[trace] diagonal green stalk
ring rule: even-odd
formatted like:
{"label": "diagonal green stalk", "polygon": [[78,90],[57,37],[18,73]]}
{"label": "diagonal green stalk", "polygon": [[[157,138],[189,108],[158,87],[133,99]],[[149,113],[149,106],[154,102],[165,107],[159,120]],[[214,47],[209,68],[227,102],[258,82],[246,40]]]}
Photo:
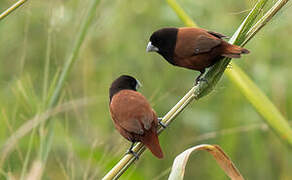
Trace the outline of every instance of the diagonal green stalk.
{"label": "diagonal green stalk", "polygon": [[[55,88],[52,95],[48,101],[47,109],[49,109],[56,105],[58,101],[63,88],[65,83],[74,63],[77,59],[81,46],[87,34],[91,23],[94,17],[99,0],[92,0],[92,3],[90,4],[88,13],[81,25],[81,27],[77,36],[75,42],[62,70],[58,80]],[[45,164],[46,161],[49,153],[51,149],[53,136],[54,134],[54,121],[49,121],[48,128],[48,134],[44,137],[41,138],[41,145],[40,149],[41,149],[39,156],[43,163]]]}
{"label": "diagonal green stalk", "polygon": [[[233,36],[230,41],[230,43],[235,44],[240,44],[246,39],[246,35],[250,28],[253,24],[260,13],[258,12],[261,12],[268,1],[269,0],[260,0],[254,7],[250,12],[248,16],[247,17],[241,25],[243,27],[239,27],[235,34]],[[237,34],[241,34],[241,36],[238,36],[237,35]],[[236,35],[237,37],[236,39]]]}
{"label": "diagonal green stalk", "polygon": [[26,154],[24,163],[22,169],[20,177],[20,180],[23,180],[26,174],[28,165],[29,164],[29,160],[31,156],[31,153],[33,145],[33,140],[35,136],[36,132],[36,128],[33,128],[30,139],[29,140],[27,153]]}
{"label": "diagonal green stalk", "polygon": [[186,26],[195,27],[197,27],[197,25],[185,12],[178,4],[176,1],[177,0],[166,0],[169,6],[175,11],[177,15],[182,21]]}
{"label": "diagonal green stalk", "polygon": [[4,12],[0,14],[0,21],[4,19],[6,17],[11,13],[17,9],[19,7],[24,4],[27,0],[20,0],[18,1],[10,7],[5,11]]}
{"label": "diagonal green stalk", "polygon": [[289,0],[278,0],[274,5],[259,21],[247,32],[246,37],[246,38],[242,44],[244,45],[250,40],[252,39],[255,34],[271,20],[274,16]]}
{"label": "diagonal green stalk", "polygon": [[227,75],[233,83],[237,86],[240,91],[248,100],[254,107],[263,118],[270,127],[276,132],[278,136],[291,145],[292,144],[291,137],[292,131],[289,123],[277,109],[275,106],[268,98],[256,85],[238,66],[234,66],[234,64],[232,64],[232,69],[227,69],[226,72]]}
{"label": "diagonal green stalk", "polygon": [[[208,83],[203,82],[191,88],[183,98],[163,117],[162,122],[167,125],[171,123],[180,112],[191,103],[194,99],[198,99],[206,95],[211,92],[223,74],[227,66],[230,62],[231,59],[225,58],[210,68],[204,76],[205,79],[207,79]],[[290,126],[284,122],[287,122],[279,112],[273,105],[269,105],[254,103],[251,102],[252,104],[264,118],[266,121],[275,131],[280,137],[284,137],[291,146],[292,144],[292,133]],[[239,45],[246,40],[247,37],[250,36],[250,30],[257,27],[254,26],[250,28],[259,14],[260,14],[267,0],[259,0],[258,2],[234,34],[230,40],[230,43],[235,43]],[[135,161],[135,157],[131,154],[127,154],[102,178],[105,180],[118,179]],[[177,14],[180,19],[184,22],[186,26],[197,26],[193,21],[174,0],[166,0],[167,2],[173,9]],[[145,147],[142,143],[138,143],[133,149],[133,151],[140,155],[145,151]],[[237,72],[243,72],[236,77],[245,77],[244,80],[249,79],[249,82],[252,82],[245,73],[241,70],[234,63],[232,71]],[[273,7],[267,12],[274,15],[281,9],[285,3],[276,3],[275,6],[282,6],[277,8]],[[275,113],[277,112],[277,116],[269,116],[270,120],[266,120],[264,114],[269,111]],[[237,83],[242,85],[247,84],[245,87],[249,89],[249,84],[243,81],[238,81],[234,75],[228,75],[233,77]],[[257,97],[264,102],[269,102],[269,104],[272,104],[269,99],[262,96]],[[286,128],[280,130],[275,127],[275,123],[281,123],[278,127],[282,126]],[[261,19],[265,24],[272,18],[265,15],[266,19],[265,20]],[[263,94],[259,89],[253,88],[248,92],[253,93],[253,90],[261,92]],[[164,129],[160,128],[158,131],[160,134]],[[260,110],[256,107],[261,106],[264,110]],[[259,31],[251,31],[255,33],[251,38]],[[246,91],[241,91],[247,96]],[[258,94],[252,94],[256,96]],[[226,71],[230,74],[229,71]]]}
{"label": "diagonal green stalk", "polygon": [[79,33],[77,36],[75,43],[73,46],[73,48],[69,55],[68,59],[67,59],[63,68],[56,87],[52,96],[49,102],[48,108],[49,106],[49,108],[54,106],[57,102],[61,91],[64,86],[65,80],[66,82],[67,77],[71,71],[72,66],[77,59],[80,49],[81,46],[84,41],[85,37],[88,32],[88,30],[95,14],[96,9],[99,2],[99,0],[92,0],[92,4],[90,5],[90,9],[87,15],[82,23]]}

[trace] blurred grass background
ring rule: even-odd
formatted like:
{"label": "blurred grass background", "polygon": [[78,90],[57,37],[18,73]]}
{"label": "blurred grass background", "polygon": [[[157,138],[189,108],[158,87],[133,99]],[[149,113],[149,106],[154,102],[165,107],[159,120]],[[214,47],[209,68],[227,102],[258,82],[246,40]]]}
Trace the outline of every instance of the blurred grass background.
{"label": "blurred grass background", "polygon": [[[155,54],[146,54],[145,49],[149,37],[154,30],[166,26],[184,26],[166,2],[153,0],[145,1],[104,1],[100,3],[92,26],[83,45],[77,62],[74,66],[62,95],[60,104],[70,102],[70,108],[54,117],[55,122],[55,135],[52,148],[44,174],[42,179],[80,179],[101,178],[122,156],[130,144],[114,130],[108,110],[108,88],[113,79],[122,74],[131,74],[143,83],[141,91],[150,101],[158,115],[162,116],[189,90],[197,73],[184,69],[171,66]],[[54,76],[62,67],[75,38],[90,1],[86,0],[56,1],[35,1],[31,0],[0,23],[0,60],[0,147],[23,124],[34,117],[44,107],[44,100],[49,91],[45,81],[45,59],[49,56],[49,82],[53,81]],[[292,157],[291,150],[281,142],[271,130],[264,128],[253,128],[243,132],[239,130],[203,140],[196,138],[209,132],[216,132],[232,128],[243,129],[254,124],[262,123],[261,118],[235,87],[225,77],[210,95],[191,105],[177,119],[159,138],[166,158],[162,161],[155,158],[148,152],[120,179],[166,179],[162,172],[166,172],[171,167],[174,157],[188,147],[202,143],[219,144],[231,158],[246,179],[292,179]],[[291,2],[246,46],[252,53],[236,61],[245,71],[270,98],[284,115],[290,121],[292,105],[291,61],[292,49],[290,43],[292,28]],[[256,1],[252,0],[233,1],[227,0],[216,3],[210,0],[202,1],[180,0],[179,2],[186,11],[201,27],[231,36]],[[191,157],[191,163],[187,166],[186,179],[227,179],[224,174],[211,157],[203,153]],[[16,178],[20,176],[24,163],[24,159],[29,148],[31,134],[21,139],[16,148],[5,161],[1,171],[10,174]],[[36,129],[37,134],[32,134],[32,153],[29,159],[29,169],[39,150],[39,133],[44,133]],[[4,0],[0,2],[0,12],[11,6],[12,1]],[[84,104],[80,105],[80,99]]]}

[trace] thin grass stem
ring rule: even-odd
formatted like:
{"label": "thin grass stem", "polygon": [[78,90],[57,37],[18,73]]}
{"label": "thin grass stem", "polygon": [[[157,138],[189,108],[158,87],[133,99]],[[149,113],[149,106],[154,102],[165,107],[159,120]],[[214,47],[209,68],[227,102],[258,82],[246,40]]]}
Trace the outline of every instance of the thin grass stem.
{"label": "thin grass stem", "polygon": [[11,13],[17,9],[19,7],[24,4],[27,0],[20,0],[14,4],[5,11],[4,12],[0,14],[0,21],[4,19],[6,17]]}
{"label": "thin grass stem", "polygon": [[[48,102],[48,106],[47,108],[49,109],[56,105],[58,101],[63,88],[68,77],[71,71],[73,65],[77,58],[80,51],[81,45],[82,45],[87,34],[91,23],[94,17],[99,0],[93,0],[89,7],[89,11],[81,25],[80,31],[79,32],[76,38],[76,40],[70,53],[66,61],[59,77],[55,88],[53,91],[53,93]],[[43,140],[45,141],[41,143],[41,150],[39,155],[43,163],[45,164],[52,145],[52,142],[54,134],[54,121],[49,121],[48,128],[48,133]]]}

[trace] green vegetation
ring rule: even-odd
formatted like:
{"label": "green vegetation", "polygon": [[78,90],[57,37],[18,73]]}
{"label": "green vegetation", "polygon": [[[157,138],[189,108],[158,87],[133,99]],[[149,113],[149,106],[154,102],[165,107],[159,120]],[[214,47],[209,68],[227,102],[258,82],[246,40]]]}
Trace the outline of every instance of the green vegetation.
{"label": "green vegetation", "polygon": [[[0,173],[2,177],[31,177],[36,173],[46,179],[99,179],[121,158],[129,144],[114,129],[108,111],[108,88],[112,80],[120,74],[131,74],[143,83],[142,93],[148,98],[159,116],[164,115],[190,88],[197,74],[189,70],[172,67],[155,54],[146,54],[145,49],[148,38],[153,31],[164,26],[184,26],[170,7],[163,1],[101,1],[96,11],[94,7],[98,1],[83,1],[73,0],[64,2],[56,1],[40,2],[30,1],[1,21],[0,32],[2,47],[0,51],[1,62],[0,71],[0,144],[1,150]],[[236,165],[246,179],[292,179],[292,172],[288,170],[292,165],[291,149],[269,129],[254,125],[263,122],[257,112],[230,81],[223,78],[210,95],[189,106],[160,138],[166,158],[161,161],[156,159],[148,152],[133,166],[125,174],[122,179],[141,179],[166,178],[175,156],[192,145],[204,143],[219,144]],[[289,69],[292,65],[290,61],[291,51],[288,38],[292,27],[289,3],[281,13],[274,17],[274,21],[259,33],[246,47],[251,50],[251,54],[235,61],[251,78],[262,91],[270,98],[286,119],[291,117],[292,98]],[[199,26],[231,36],[256,2],[227,0],[217,3],[210,1],[194,1],[187,0],[179,2],[184,10],[194,19]],[[203,179],[226,179],[224,173],[207,155],[203,154],[190,159],[195,163],[188,164],[185,179],[196,177]],[[0,1],[1,13],[11,5],[11,1]],[[215,132],[213,136],[202,141],[198,138],[209,132]],[[268,1],[265,10],[276,2]],[[185,21],[188,26],[195,25],[190,21]],[[233,133],[220,133],[223,129]],[[89,27],[90,17],[94,17]],[[179,18],[185,18],[185,13]]]}

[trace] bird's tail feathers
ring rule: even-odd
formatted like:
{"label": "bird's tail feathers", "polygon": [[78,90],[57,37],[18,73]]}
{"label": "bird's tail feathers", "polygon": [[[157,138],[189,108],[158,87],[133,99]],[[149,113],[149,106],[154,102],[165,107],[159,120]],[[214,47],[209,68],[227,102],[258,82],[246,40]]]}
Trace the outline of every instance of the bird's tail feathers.
{"label": "bird's tail feathers", "polygon": [[222,55],[226,57],[233,58],[240,58],[241,56],[241,54],[246,54],[250,53],[249,50],[246,49],[239,46],[235,45],[228,44],[228,45],[225,49],[223,54]]}
{"label": "bird's tail feathers", "polygon": [[158,136],[156,132],[156,131],[151,129],[151,130],[147,132],[141,141],[152,153],[152,154],[156,156],[157,158],[162,159],[164,155],[163,154],[162,150],[160,146]]}

